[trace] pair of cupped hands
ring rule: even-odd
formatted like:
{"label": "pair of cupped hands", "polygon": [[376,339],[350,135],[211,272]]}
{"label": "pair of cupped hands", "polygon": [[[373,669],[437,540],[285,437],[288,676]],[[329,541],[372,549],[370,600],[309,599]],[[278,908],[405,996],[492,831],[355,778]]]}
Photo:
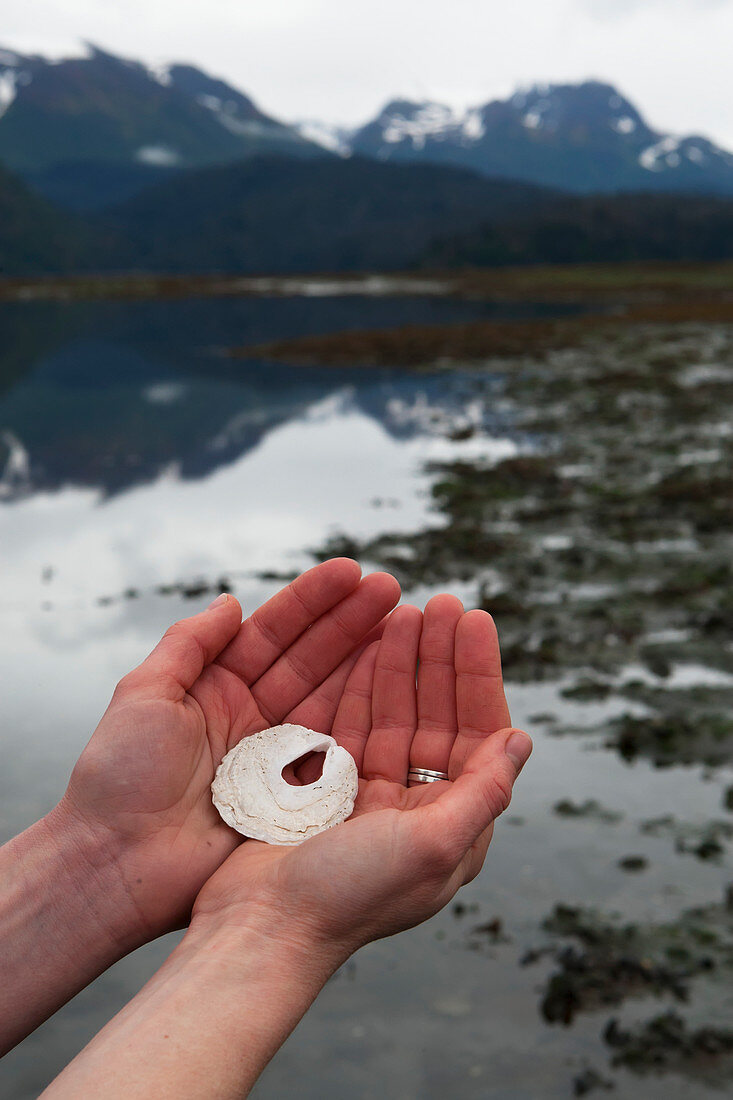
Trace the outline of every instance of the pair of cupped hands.
{"label": "pair of cupped hands", "polygon": [[[480,610],[467,612],[453,595],[434,596],[423,613],[413,606],[396,607],[400,586],[386,573],[362,576],[356,561],[334,558],[303,574],[242,622],[241,606],[232,595],[221,595],[206,611],[173,625],[147,659],[119,683],[108,709],[74,769],[67,792],[54,812],[57,826],[92,834],[105,863],[94,870],[119,899],[114,933],[132,946],[186,924],[220,927],[278,913],[307,945],[336,940],[348,953],[369,940],[397,932],[432,915],[481,870],[495,821],[508,804],[514,780],[532,750],[528,735],[510,729],[495,628],[490,616]],[[354,813],[348,821],[295,847],[278,847],[242,838],[222,822],[212,804],[210,787],[219,762],[244,736],[284,721],[330,734],[353,755],[361,778]],[[407,787],[409,765],[446,772],[450,780]],[[311,782],[318,773],[313,759],[304,762],[293,781]]]}

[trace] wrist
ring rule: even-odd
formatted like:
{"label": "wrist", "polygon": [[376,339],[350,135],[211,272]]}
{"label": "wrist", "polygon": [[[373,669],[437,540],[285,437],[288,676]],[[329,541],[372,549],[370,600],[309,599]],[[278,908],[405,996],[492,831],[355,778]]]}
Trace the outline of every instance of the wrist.
{"label": "wrist", "polygon": [[202,913],[195,911],[181,946],[184,951],[218,957],[235,967],[249,968],[255,959],[257,966],[266,966],[269,973],[275,976],[282,972],[290,983],[294,972],[303,980],[320,988],[352,954],[352,949],[339,940],[319,935],[309,921],[301,920],[282,906],[279,898],[267,895],[254,898],[243,904]]}
{"label": "wrist", "polygon": [[103,1095],[111,1100],[124,1100],[131,1095],[152,1100],[175,1100],[182,1095],[192,1100],[210,1100],[214,1090],[217,1097],[245,1097],[259,1074],[301,1018],[341,960],[341,952],[315,947],[278,910],[261,901],[263,906],[233,906],[196,914],[183,940],[152,979],[90,1043],[43,1095],[56,1100],[76,1100],[77,1096]]}
{"label": "wrist", "polygon": [[65,797],[34,826],[59,886],[58,904],[63,916],[78,926],[97,945],[100,952],[108,952],[112,962],[160,934],[149,927],[136,903],[128,867],[132,862],[132,854],[121,839],[109,830],[88,820],[71,806]]}
{"label": "wrist", "polygon": [[0,1054],[9,1049],[113,963],[145,940],[141,927],[115,869],[116,858],[104,838],[73,817],[62,804],[0,849],[0,973]]}

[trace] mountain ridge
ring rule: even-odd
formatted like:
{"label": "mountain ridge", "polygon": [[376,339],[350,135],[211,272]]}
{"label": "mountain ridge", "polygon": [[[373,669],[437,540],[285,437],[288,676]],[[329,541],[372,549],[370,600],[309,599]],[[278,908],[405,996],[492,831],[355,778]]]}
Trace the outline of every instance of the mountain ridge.
{"label": "mountain ridge", "polygon": [[[596,79],[575,83],[538,84],[460,111],[433,100],[392,99],[368,122],[351,130],[312,120],[290,124],[265,113],[248,94],[191,63],[146,64],[89,44],[85,55],[55,61],[0,48],[0,161],[45,195],[79,210],[116,202],[142,189],[165,169],[195,169],[271,154],[298,157],[347,157],[357,155],[383,161],[442,164],[471,170],[489,178],[506,178],[581,194],[645,191],[670,191],[733,196],[733,154],[698,135],[678,136],[651,128],[637,107],[611,83]],[[119,185],[99,165],[118,164],[125,181]]]}
{"label": "mountain ridge", "polygon": [[652,129],[639,111],[614,85],[597,79],[574,84],[535,85],[509,96],[459,111],[437,101],[397,99],[387,102],[372,120],[348,133],[340,132],[341,154],[358,153],[379,159],[457,164],[490,177],[503,176],[581,193],[645,190],[672,190],[733,195],[733,155],[700,135],[677,136]]}
{"label": "mountain ridge", "polygon": [[197,167],[277,151],[295,155],[326,155],[320,147],[306,140],[293,128],[261,112],[244,93],[190,65],[149,66],[89,44],[86,55],[51,62],[39,54],[25,55],[0,47],[0,159],[10,169],[27,178],[66,163],[120,162],[165,167]]}
{"label": "mountain ridge", "polygon": [[90,46],[85,56],[56,61],[0,49],[0,263],[1,273],[118,271],[272,273],[393,269],[430,264],[496,264],[589,259],[721,259],[733,254],[733,156],[697,137],[676,138],[653,131],[632,103],[606,82],[539,86],[458,114],[440,103],[393,100],[355,136],[320,130],[329,150],[314,142],[319,128],[311,122],[309,138],[263,112],[249,96],[191,64],[146,65]]}

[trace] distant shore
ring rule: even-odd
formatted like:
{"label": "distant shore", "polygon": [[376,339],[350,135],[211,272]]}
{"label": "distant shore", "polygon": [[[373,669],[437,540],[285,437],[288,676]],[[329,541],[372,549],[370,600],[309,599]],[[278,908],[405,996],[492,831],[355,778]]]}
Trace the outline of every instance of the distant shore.
{"label": "distant shore", "polygon": [[401,272],[270,274],[247,276],[225,273],[208,275],[176,275],[137,273],[35,277],[0,277],[0,301],[76,301],[110,299],[171,299],[193,297],[240,296],[244,297],[354,295],[396,296],[407,295],[445,295],[495,300],[576,302],[580,304],[621,304],[632,296],[637,307],[665,303],[714,302],[733,311],[733,263],[648,263],[548,265],[454,270],[417,270]]}

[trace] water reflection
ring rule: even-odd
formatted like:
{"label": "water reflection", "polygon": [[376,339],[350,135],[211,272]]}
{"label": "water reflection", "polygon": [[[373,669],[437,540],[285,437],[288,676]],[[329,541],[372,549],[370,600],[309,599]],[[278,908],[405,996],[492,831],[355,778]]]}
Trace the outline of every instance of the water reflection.
{"label": "water reflection", "polygon": [[[0,312],[5,347],[0,365],[0,493],[4,499],[70,484],[97,488],[105,497],[155,478],[172,467],[181,478],[201,477],[252,449],[271,431],[348,386],[354,405],[403,438],[424,428],[415,418],[391,416],[390,411],[416,399],[414,380],[397,372],[300,368],[265,362],[230,361],[219,353],[226,347],[263,341],[270,338],[377,325],[466,319],[492,312],[485,304],[422,299],[376,300],[339,299],[304,301],[299,299],[121,303],[4,305]],[[424,380],[418,388],[422,401],[436,407],[457,406],[463,397],[444,383]]]}
{"label": "water reflection", "polygon": [[[498,456],[513,451],[506,424],[472,400],[472,376],[422,375],[398,371],[301,368],[259,361],[230,361],[212,352],[211,346],[256,341],[281,330],[287,333],[336,327],[424,316],[466,317],[467,304],[416,300],[355,302],[351,299],[316,301],[222,301],[15,307],[3,311],[16,327],[12,347],[20,347],[22,322],[31,320],[43,347],[30,342],[22,372],[18,354],[13,355],[14,380],[0,397],[0,536],[5,566],[0,583],[0,607],[34,607],[37,614],[75,605],[74,618],[62,626],[66,641],[89,636],[91,608],[100,600],[225,577],[232,587],[257,571],[296,568],[308,563],[306,551],[341,529],[360,537],[375,533],[390,508],[400,507],[405,524],[421,522],[427,504],[415,491],[424,459],[493,446]],[[478,429],[458,446],[446,442],[443,430],[446,419]],[[47,645],[55,633],[46,626]]]}

